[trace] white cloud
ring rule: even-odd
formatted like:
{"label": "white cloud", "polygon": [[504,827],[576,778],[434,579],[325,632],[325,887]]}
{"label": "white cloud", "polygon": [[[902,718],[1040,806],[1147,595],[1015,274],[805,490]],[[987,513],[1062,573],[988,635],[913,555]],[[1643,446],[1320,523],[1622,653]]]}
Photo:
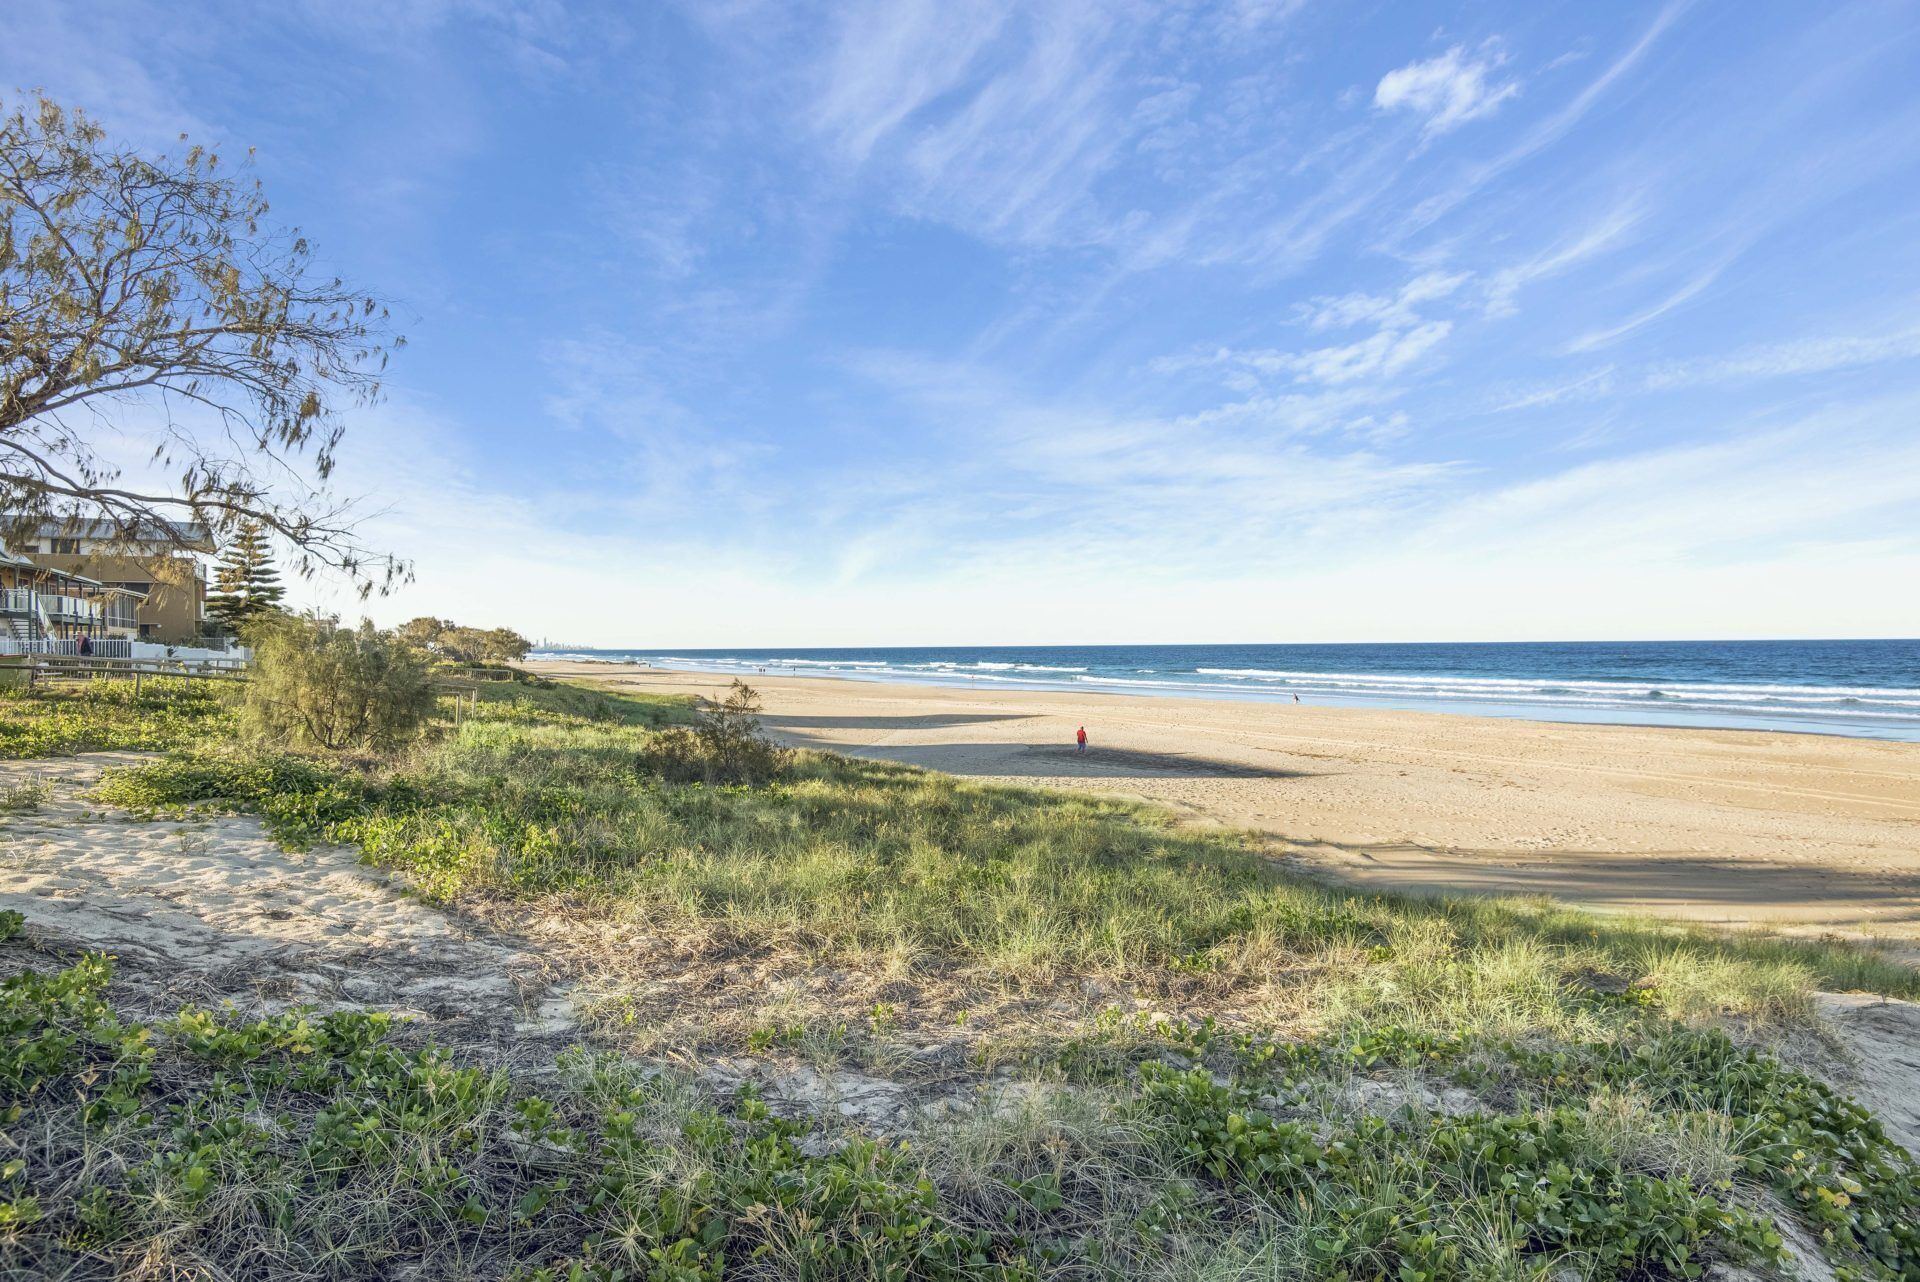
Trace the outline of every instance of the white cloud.
{"label": "white cloud", "polygon": [[180,133],[189,133],[194,142],[214,146],[223,136],[193,109],[190,79],[178,70],[199,52],[190,24],[171,23],[143,24],[139,39],[125,39],[114,22],[102,22],[68,6],[0,5],[0,100],[9,112],[22,104],[22,90],[42,89],[62,105],[81,109],[106,128],[113,143],[161,152],[181,150]]}
{"label": "white cloud", "polygon": [[1363,340],[1347,345],[1315,349],[1291,358],[1288,366],[1303,380],[1338,386],[1356,380],[1392,377],[1402,372],[1441,342],[1453,328],[1450,321],[1429,321],[1406,331],[1383,330]]}
{"label": "white cloud", "polygon": [[[1920,445],[1901,434],[1917,407],[1912,397],[1853,406],[1712,444],[1657,448],[1482,488],[1459,468],[1391,462],[1361,451],[1330,455],[1175,423],[1020,403],[990,391],[962,404],[959,372],[925,371],[945,412],[985,420],[988,458],[873,503],[831,566],[754,545],[565,523],[567,496],[492,494],[477,486],[440,429],[397,411],[355,457],[403,500],[376,532],[419,558],[420,582],[370,609],[385,622],[433,612],[584,643],[639,646],[1193,641],[1195,620],[1216,640],[1497,639],[1658,635],[1911,635],[1911,604],[1885,588],[1920,573],[1920,545],[1911,532],[1874,535],[1861,516],[1920,502]],[[981,514],[983,485],[1007,505]],[[691,599],[698,607],[661,613],[658,602]]]}
{"label": "white cloud", "polygon": [[1641,63],[1649,51],[1691,1],[1670,0],[1647,26],[1637,41],[1558,111],[1532,127],[1516,145],[1497,158],[1474,167],[1457,184],[1422,201],[1400,230],[1402,236],[1425,228],[1463,202],[1490,181],[1554,143],[1576,126],[1609,91]]}
{"label": "white cloud", "polygon": [[1493,273],[1487,280],[1485,310],[1489,316],[1508,316],[1518,311],[1517,298],[1521,290],[1534,282],[1561,274],[1617,246],[1646,215],[1645,202],[1637,196],[1623,200],[1568,240],[1547,249],[1526,260]]}
{"label": "white cloud", "polygon": [[1879,335],[1809,338],[1759,345],[1727,357],[1664,362],[1650,368],[1644,386],[1656,390],[1707,383],[1734,382],[1825,372],[1888,362],[1920,359],[1920,326]]}
{"label": "white cloud", "polygon": [[1453,330],[1453,321],[1425,319],[1418,308],[1448,298],[1470,279],[1470,274],[1433,271],[1417,275],[1392,294],[1355,293],[1315,298],[1300,308],[1301,316],[1313,330],[1347,329],[1370,324],[1376,332],[1355,341],[1296,351],[1283,349],[1220,349],[1205,357],[1177,359],[1156,363],[1163,373],[1204,364],[1240,372],[1242,385],[1257,385],[1258,377],[1281,377],[1301,383],[1337,388],[1360,383],[1383,384],[1408,370],[1440,344]]}
{"label": "white cloud", "polygon": [[979,57],[999,33],[1007,15],[1003,9],[982,5],[945,6],[926,0],[901,0],[897,3],[873,3],[844,9],[830,56],[819,66],[813,120],[815,128],[831,137],[842,155],[856,162],[864,161],[887,136],[935,99],[965,83]]}
{"label": "white cloud", "polygon": [[1491,54],[1470,54],[1457,45],[1437,57],[1393,70],[1381,78],[1374,93],[1374,106],[1384,110],[1408,110],[1425,117],[1425,133],[1435,136],[1493,112],[1502,102],[1519,94],[1518,82],[1496,80],[1496,70],[1502,60]]}
{"label": "white cloud", "polygon": [[1363,324],[1375,324],[1385,327],[1400,327],[1416,324],[1419,320],[1416,310],[1421,305],[1448,297],[1470,278],[1469,273],[1449,273],[1434,271],[1416,276],[1394,294],[1385,296],[1360,293],[1314,299],[1304,308],[1309,322],[1314,329],[1342,328]]}
{"label": "white cloud", "polygon": [[[1897,510],[1920,502],[1920,440],[1901,430],[1920,404],[1912,395],[1838,407],[1805,417],[1785,428],[1761,429],[1758,424],[1729,424],[1725,439],[1619,455],[1518,482],[1466,499],[1426,534],[1441,543],[1495,550],[1524,530],[1527,543],[1556,546],[1567,554],[1595,560],[1692,566],[1709,572],[1718,562],[1762,560],[1804,540],[1847,537],[1852,526],[1878,509]],[[1920,551],[1920,539],[1909,534],[1903,541],[1906,552]]]}
{"label": "white cloud", "polygon": [[[1302,383],[1338,387],[1366,381],[1379,382],[1401,374],[1445,339],[1453,328],[1450,320],[1420,322],[1410,328],[1386,327],[1353,342],[1303,350],[1222,348],[1204,356],[1190,356],[1155,362],[1156,370],[1169,373],[1197,367],[1213,367],[1266,378],[1281,378]],[[1230,379],[1230,385],[1256,386],[1259,378]]]}
{"label": "white cloud", "polygon": [[1572,380],[1507,389],[1489,410],[1495,413],[1535,408],[1605,396],[1616,389],[1615,367],[1607,365]]}
{"label": "white cloud", "polygon": [[1755,345],[1728,355],[1663,361],[1634,370],[1607,364],[1570,380],[1505,388],[1490,406],[1490,412],[1504,412],[1639,393],[1658,392],[1718,384],[1746,385],[1762,380],[1800,376],[1907,361],[1920,361],[1920,327],[1908,326],[1880,334],[1810,337]]}
{"label": "white cloud", "polygon": [[1657,320],[1701,295],[1717,280],[1737,254],[1737,250],[1698,272],[1660,300],[1617,323],[1584,333],[1567,343],[1562,350],[1568,354],[1586,353],[1610,345],[1629,334]]}

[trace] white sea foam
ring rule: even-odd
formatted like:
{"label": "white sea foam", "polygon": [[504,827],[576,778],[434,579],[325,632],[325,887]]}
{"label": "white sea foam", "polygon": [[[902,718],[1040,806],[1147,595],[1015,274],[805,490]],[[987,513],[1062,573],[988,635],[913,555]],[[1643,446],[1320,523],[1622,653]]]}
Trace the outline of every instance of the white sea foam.
{"label": "white sea foam", "polygon": [[1139,694],[1289,700],[1295,697],[1381,706],[1479,708],[1498,714],[1553,717],[1555,710],[1575,719],[1662,720],[1687,719],[1696,724],[1761,724],[1853,727],[1867,734],[1882,726],[1904,737],[1920,736],[1920,688],[1782,682],[1672,681],[1627,677],[1613,679],[1377,672],[1337,672],[1255,667],[1202,667],[1170,669],[1137,666],[1138,656],[1114,675],[1084,665],[1037,663],[1013,659],[834,658],[635,655],[663,666],[745,674],[759,670],[856,679],[1130,692]]}

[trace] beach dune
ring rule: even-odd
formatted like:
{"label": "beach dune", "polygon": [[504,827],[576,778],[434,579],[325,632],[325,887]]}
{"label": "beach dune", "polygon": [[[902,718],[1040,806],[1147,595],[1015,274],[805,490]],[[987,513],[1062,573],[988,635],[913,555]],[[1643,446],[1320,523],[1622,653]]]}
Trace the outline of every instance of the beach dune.
{"label": "beach dune", "polygon": [[[1782,925],[1901,937],[1920,936],[1920,745],[1804,734],[1551,723],[1345,707],[933,686],[757,676],[769,728],[786,743],[905,762],[973,778],[1116,793],[1160,802],[1191,818],[1268,832],[1286,858],[1364,889],[1544,895],[1604,911],[1637,911],[1731,925]],[[628,689],[720,695],[730,677],[617,664],[552,661],[528,664],[535,671]],[[1085,757],[1074,752],[1074,731],[1084,723],[1092,741]]]}

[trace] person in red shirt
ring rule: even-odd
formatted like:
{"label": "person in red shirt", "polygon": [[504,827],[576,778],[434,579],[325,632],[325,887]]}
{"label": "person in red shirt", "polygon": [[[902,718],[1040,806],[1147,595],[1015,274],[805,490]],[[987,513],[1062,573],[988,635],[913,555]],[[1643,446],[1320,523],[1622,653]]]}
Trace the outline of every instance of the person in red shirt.
{"label": "person in red shirt", "polygon": [[1081,726],[1078,730],[1076,735],[1077,747],[1077,751],[1083,754],[1086,750],[1088,737],[1085,727]]}

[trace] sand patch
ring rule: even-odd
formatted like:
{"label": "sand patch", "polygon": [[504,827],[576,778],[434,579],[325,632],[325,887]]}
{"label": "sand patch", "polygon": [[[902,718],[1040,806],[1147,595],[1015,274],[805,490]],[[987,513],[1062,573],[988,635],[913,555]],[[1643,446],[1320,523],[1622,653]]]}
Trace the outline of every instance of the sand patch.
{"label": "sand patch", "polygon": [[1866,1108],[1885,1126],[1889,1136],[1913,1153],[1920,1153],[1920,1003],[1889,999],[1870,994],[1820,994],[1819,1011],[1846,1050],[1848,1059],[1833,1074],[1837,1084]]}
{"label": "sand patch", "polygon": [[148,821],[102,810],[84,796],[105,767],[139,759],[128,754],[91,754],[62,762],[0,762],[0,788],[37,780],[47,789],[37,809],[0,817],[0,908],[24,914],[30,944],[64,950],[95,950],[116,956],[123,985],[156,1014],[184,1004],[232,1002],[243,1009],[270,1010],[296,1005],[388,1010],[414,1018],[443,1043],[551,1060],[543,1041],[566,1037],[573,1029],[564,993],[551,988],[542,958],[498,933],[475,928],[411,896],[402,884],[360,864],[354,851],[337,848],[284,852],[250,816]]}

